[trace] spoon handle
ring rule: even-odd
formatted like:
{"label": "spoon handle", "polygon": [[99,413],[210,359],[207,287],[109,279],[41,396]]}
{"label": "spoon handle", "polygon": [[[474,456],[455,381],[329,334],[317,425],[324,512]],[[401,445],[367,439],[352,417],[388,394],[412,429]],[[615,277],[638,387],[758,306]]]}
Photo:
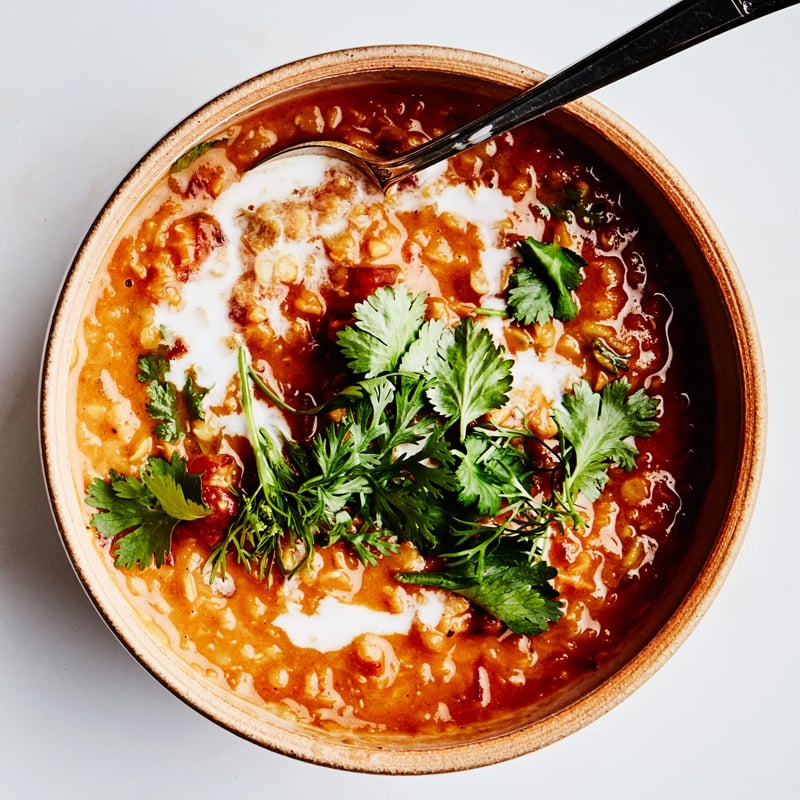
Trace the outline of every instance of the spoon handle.
{"label": "spoon handle", "polygon": [[384,188],[454,154],[484,142],[501,133],[512,129],[572,100],[579,98],[682,50],[753,19],[796,4],[799,0],[683,0],[577,62],[466,125],[387,161],[374,169],[377,178]]}

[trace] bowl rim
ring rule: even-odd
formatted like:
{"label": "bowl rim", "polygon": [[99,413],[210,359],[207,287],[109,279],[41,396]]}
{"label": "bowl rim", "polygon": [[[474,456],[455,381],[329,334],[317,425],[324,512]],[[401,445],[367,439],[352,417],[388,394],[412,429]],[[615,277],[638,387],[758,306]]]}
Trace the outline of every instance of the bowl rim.
{"label": "bowl rim", "polygon": [[601,129],[628,158],[647,170],[663,192],[667,186],[670,203],[689,226],[724,297],[740,358],[743,384],[743,459],[725,524],[694,585],[656,635],[604,683],[577,702],[527,727],[476,742],[458,743],[426,750],[382,749],[324,741],[264,721],[264,730],[240,726],[227,706],[204,697],[175,670],[152,663],[162,651],[132,635],[127,619],[91,579],[93,571],[79,540],[88,538],[84,524],[76,525],[79,503],[63,445],[64,400],[59,391],[69,370],[69,344],[83,300],[99,266],[89,268],[93,254],[103,252],[117,228],[172,161],[233,116],[239,116],[271,96],[292,88],[295,84],[316,82],[345,69],[355,75],[394,69],[462,73],[500,82],[519,90],[543,79],[543,73],[505,59],[469,50],[425,45],[378,45],[333,51],[297,60],[245,80],[196,109],[158,140],[127,174],[103,206],[75,254],[55,302],[42,359],[39,394],[39,441],[46,486],[55,523],[74,571],[101,617],[132,656],[171,692],[215,723],[268,749],[321,765],[359,772],[390,774],[428,774],[481,767],[527,754],[567,736],[612,709],[649,679],[687,639],[716,597],[735,560],[752,515],[763,468],[766,425],[766,385],[758,333],[748,295],[733,258],[715,223],[690,186],[657,148],[614,112],[592,98],[573,101],[565,109],[591,128]]}

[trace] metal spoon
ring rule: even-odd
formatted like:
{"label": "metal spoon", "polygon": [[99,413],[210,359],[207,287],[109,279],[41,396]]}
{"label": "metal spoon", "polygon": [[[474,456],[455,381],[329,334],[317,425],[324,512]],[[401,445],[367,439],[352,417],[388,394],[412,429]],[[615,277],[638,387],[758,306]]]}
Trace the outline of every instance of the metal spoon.
{"label": "metal spoon", "polygon": [[671,55],[739,25],[770,13],[796,4],[799,0],[683,0],[574,64],[557,73],[468,124],[396,156],[389,157],[368,153],[346,144],[333,141],[318,141],[303,143],[266,156],[259,164],[271,159],[304,153],[321,154],[345,160],[355,165],[384,190],[393,184],[457,153],[475,146]]}

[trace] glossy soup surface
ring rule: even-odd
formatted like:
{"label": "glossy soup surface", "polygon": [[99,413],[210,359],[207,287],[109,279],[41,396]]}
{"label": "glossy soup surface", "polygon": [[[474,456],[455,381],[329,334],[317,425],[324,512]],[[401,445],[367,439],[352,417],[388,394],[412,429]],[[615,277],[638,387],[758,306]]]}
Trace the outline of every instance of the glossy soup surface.
{"label": "glossy soup surface", "polygon": [[[393,574],[425,565],[411,544],[366,569],[343,545],[320,550],[294,578],[267,583],[229,559],[226,577],[208,581],[208,544],[197,531],[177,529],[167,565],[126,571],[113,568],[110,543],[97,536],[98,548],[148,627],[202,674],[282,716],[324,727],[430,734],[530,706],[604,664],[666,584],[685,544],[684,519],[691,500],[699,392],[686,368],[692,319],[668,285],[675,257],[625,186],[557,128],[537,123],[472,150],[382,196],[348,167],[311,156],[247,171],[270,148],[302,139],[335,138],[372,150],[398,152],[444,131],[480,111],[482,100],[457,91],[389,86],[323,93],[258,114],[226,132],[194,160],[164,178],[130,220],[101,275],[77,345],[74,369],[76,466],[85,485],[112,470],[133,475],[150,455],[226,454],[237,478],[252,468],[237,391],[236,344],[245,343],[258,372],[293,405],[319,401],[342,368],[331,334],[352,317],[353,306],[377,287],[393,283],[427,295],[427,316],[453,322],[478,307],[498,308],[518,241],[528,236],[569,247],[587,260],[575,320],[522,327],[486,315],[486,324],[518,362],[509,404],[493,416],[501,425],[527,425],[545,441],[557,432],[550,412],[576,379],[586,378],[596,390],[616,376],[596,346],[599,339],[627,356],[627,380],[659,398],[659,430],[640,441],[636,469],[611,468],[611,482],[598,500],[583,509],[587,525],[550,536],[548,551],[565,616],[541,636],[515,635],[459,595],[397,583]],[[209,391],[206,414],[177,445],[156,439],[143,385],[137,378],[137,358],[166,338],[172,343],[171,373],[177,384],[189,370]],[[260,396],[257,411],[261,422],[301,439],[308,431]]]}

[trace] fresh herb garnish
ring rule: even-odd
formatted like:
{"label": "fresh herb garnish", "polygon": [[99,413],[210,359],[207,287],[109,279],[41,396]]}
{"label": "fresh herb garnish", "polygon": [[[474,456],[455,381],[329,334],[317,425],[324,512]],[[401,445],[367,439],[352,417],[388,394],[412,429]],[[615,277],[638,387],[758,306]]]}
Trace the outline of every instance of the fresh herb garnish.
{"label": "fresh herb garnish", "polygon": [[516,267],[509,278],[507,299],[509,310],[515,319],[525,325],[536,323],[542,324],[554,317],[563,321],[569,321],[577,315],[578,307],[571,292],[578,288],[583,279],[581,270],[587,263],[582,257],[557,243],[545,244],[529,237],[518,246],[522,261]]}
{"label": "fresh herb garnish", "polygon": [[659,406],[657,398],[649,396],[641,389],[629,395],[630,386],[625,378],[605,384],[601,393],[593,392],[585,380],[574,385],[572,394],[564,396],[562,409],[554,409],[554,417],[559,429],[559,436],[565,472],[563,492],[570,505],[574,505],[577,495],[581,493],[590,501],[596,500],[608,481],[607,469],[611,463],[630,471],[634,466],[638,451],[628,437],[647,436],[659,427],[656,418]]}
{"label": "fresh herb garnish", "polygon": [[494,342],[488,330],[478,327],[471,318],[464,318],[452,333],[444,332],[440,339],[436,357],[429,362],[431,382],[427,394],[435,410],[451,424],[458,423],[461,441],[465,439],[468,425],[483,415],[503,405],[512,382],[511,371],[512,362]]}
{"label": "fresh herb garnish", "polygon": [[173,383],[153,381],[147,386],[147,395],[149,399],[146,405],[146,410],[152,419],[159,421],[153,430],[154,435],[161,440],[168,442],[175,442],[179,440],[182,432],[178,417],[178,400],[177,391]]}
{"label": "fresh herb garnish", "polygon": [[595,228],[607,221],[608,215],[603,203],[591,202],[588,198],[588,186],[581,186],[572,184],[548,197],[545,204],[550,213],[557,219],[569,223],[575,219],[580,224],[589,229]]}
{"label": "fresh herb garnish", "polygon": [[208,390],[198,385],[192,374],[187,374],[183,388],[180,392],[174,383],[165,380],[170,368],[169,360],[163,349],[139,356],[137,364],[138,368],[137,377],[140,382],[147,384],[147,398],[146,409],[150,417],[158,422],[153,431],[154,435],[163,441],[172,443],[176,442],[188,431],[191,421],[201,421],[206,417],[202,404]]}
{"label": "fresh herb garnish", "polygon": [[170,368],[169,358],[160,350],[154,352],[140,355],[137,361],[137,378],[141,383],[158,382],[163,382]]}
{"label": "fresh herb garnish", "polygon": [[[555,530],[583,523],[577,510],[581,491],[589,499],[595,498],[607,479],[605,471],[612,462],[630,470],[636,450],[627,437],[650,433],[656,404],[639,391],[628,398],[628,383],[608,384],[601,395],[579,382],[557,417],[560,451],[553,451],[556,467],[538,468],[527,456],[523,442],[535,436],[526,429],[503,429],[488,422],[485,415],[505,404],[511,383],[511,359],[473,319],[465,317],[452,331],[424,319],[424,299],[401,288],[384,287],[356,306],[354,323],[339,334],[339,344],[351,370],[351,383],[317,410],[318,433],[307,442],[286,441],[257,426],[253,412],[254,388],[267,389],[241,350],[238,365],[242,399],[258,474],[258,487],[245,501],[239,518],[212,553],[213,572],[224,570],[226,555],[267,577],[276,568],[286,576],[301,568],[315,548],[345,541],[366,564],[396,549],[398,542],[409,541],[437,562],[437,570],[397,575],[400,582],[438,586],[460,593],[519,633],[539,633],[562,614],[551,582],[555,572],[543,559],[547,537]],[[343,412],[330,418],[321,412],[337,407]]]}
{"label": "fresh herb garnish", "polygon": [[[294,573],[310,556],[315,546],[325,546],[340,540],[347,541],[366,563],[375,562],[376,554],[386,554],[398,549],[392,535],[409,540],[426,550],[436,545],[443,520],[436,513],[436,504],[453,480],[445,465],[451,457],[443,441],[444,429],[433,414],[423,415],[425,382],[404,373],[391,373],[358,380],[339,395],[335,404],[345,409],[345,416],[338,422],[319,420],[322,429],[311,441],[302,443],[279,440],[273,434],[257,426],[253,412],[253,372],[242,349],[239,360],[242,405],[248,425],[258,476],[258,488],[245,502],[241,516],[211,555],[214,566],[223,569],[226,550],[230,549],[240,563],[255,565],[261,575],[267,575],[274,565],[284,576]],[[383,294],[378,303],[394,302],[394,294]],[[409,298],[397,297],[399,307]]]}
{"label": "fresh herb garnish", "polygon": [[352,372],[362,374],[367,378],[374,377],[379,374],[393,372],[398,368],[400,360],[407,352],[412,341],[416,340],[423,325],[425,308],[424,295],[413,296],[405,291],[395,291],[394,287],[386,286],[379,289],[372,295],[357,305],[354,324],[338,333],[337,340]]}
{"label": "fresh herb garnish", "polygon": [[[504,428],[491,422],[490,413],[506,405],[512,381],[512,359],[475,318],[466,317],[452,328],[425,318],[425,298],[400,287],[381,287],[354,309],[354,322],[339,333],[337,341],[351,378],[339,392],[313,409],[294,410],[260,378],[241,347],[238,368],[242,404],[257,472],[256,487],[240,494],[239,514],[210,554],[211,577],[224,572],[227,556],[270,581],[274,572],[288,577],[307,564],[315,548],[344,541],[366,565],[410,542],[433,561],[435,568],[395,576],[402,583],[439,587],[459,593],[518,633],[537,634],[561,617],[561,607],[551,582],[556,572],[545,560],[547,538],[556,532],[583,525],[579,498],[592,502],[605,487],[611,464],[630,471],[638,453],[632,438],[649,435],[657,426],[658,401],[640,390],[632,393],[625,378],[608,383],[598,394],[584,380],[576,383],[553,413],[558,437],[535,445],[550,454],[545,465],[531,461],[526,444],[537,438],[528,428]],[[107,481],[96,479],[89,485],[87,503],[98,509],[91,522],[104,536],[115,537],[115,563],[127,568],[164,564],[176,524],[210,513],[202,501],[200,477],[186,472],[186,461],[176,454],[170,461],[152,456],[136,478],[112,473]],[[568,249],[526,241],[527,258],[513,274],[508,307],[526,325],[557,313],[566,319],[575,309],[570,293],[580,283],[582,260]],[[147,385],[148,409],[162,438],[182,435],[188,416],[201,417],[205,392],[188,374],[182,392],[166,379],[171,366],[164,348],[139,358],[137,378]],[[309,440],[291,441],[258,426],[254,409],[256,390],[287,412],[314,416],[316,433]]]}
{"label": "fresh herb garnish", "polygon": [[170,167],[170,172],[174,174],[185,169],[209,150],[213,147],[226,143],[224,139],[219,139],[199,143],[190,149],[176,160]]}
{"label": "fresh herb garnish", "polygon": [[138,564],[141,570],[154,563],[157,567],[163,564],[170,550],[173,530],[179,522],[199,519],[211,513],[202,501],[200,476],[186,471],[186,460],[175,453],[170,461],[160,457],[151,457],[140,471],[138,477],[126,477],[113,471],[107,481],[95,478],[88,486],[86,503],[99,510],[91,517],[91,524],[106,538],[118,537],[114,545],[115,564],[130,570]]}
{"label": "fresh herb garnish", "polygon": [[481,563],[475,560],[458,563],[437,572],[400,573],[397,577],[403,583],[443,588],[460,594],[505,623],[512,632],[533,635],[544,632],[551,622],[557,621],[561,616],[560,604],[557,600],[558,594],[550,583],[558,572],[542,560],[531,562],[526,552],[503,543],[491,551]]}
{"label": "fresh herb garnish", "polygon": [[188,414],[191,420],[201,421],[205,420],[205,410],[203,406],[203,402],[209,390],[198,385],[194,376],[190,373],[186,377],[182,391]]}

